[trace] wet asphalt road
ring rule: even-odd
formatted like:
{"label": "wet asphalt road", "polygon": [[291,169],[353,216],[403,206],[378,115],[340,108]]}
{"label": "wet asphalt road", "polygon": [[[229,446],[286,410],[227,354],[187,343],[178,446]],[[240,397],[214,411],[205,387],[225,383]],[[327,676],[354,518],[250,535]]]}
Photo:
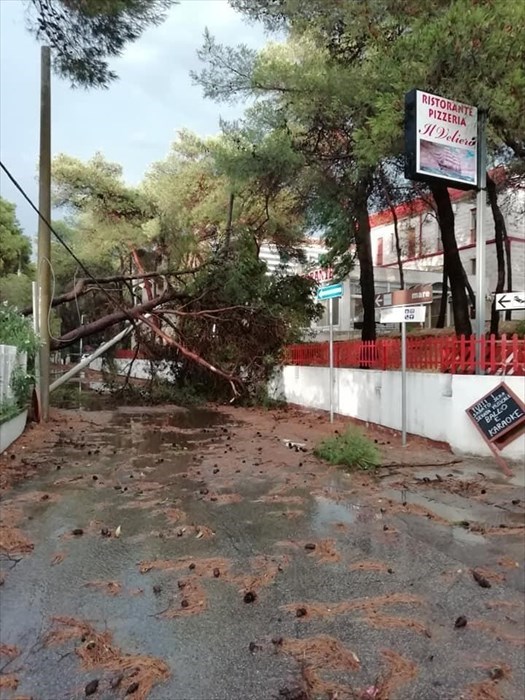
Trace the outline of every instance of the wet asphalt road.
{"label": "wet asphalt road", "polygon": [[[19,648],[17,657],[0,656],[1,673],[17,680],[17,688],[0,687],[0,698],[26,697],[35,700],[68,700],[85,697],[86,683],[100,681],[93,698],[142,697],[148,688],[140,663],[122,664],[127,655],[147,656],[165,663],[170,677],[155,677],[149,698],[159,700],[366,698],[410,700],[521,699],[524,679],[523,540],[517,533],[488,536],[451,524],[458,498],[443,497],[435,506],[436,517],[398,507],[395,489],[385,482],[371,494],[355,477],[319,463],[309,452],[288,448],[284,439],[299,439],[301,427],[286,421],[257,420],[257,413],[242,414],[243,422],[212,411],[144,411],[101,412],[87,433],[64,429],[58,447],[35,452],[45,463],[37,476],[7,494],[1,509],[19,508],[17,527],[35,544],[31,554],[3,556],[0,566],[7,575],[0,592],[0,642]],[[98,633],[111,635],[103,657],[90,663],[90,634],[54,641],[45,635],[68,626],[63,618],[86,622]],[[471,574],[473,566],[485,570],[491,588],[480,587]],[[523,521],[519,510],[510,517],[509,528]],[[467,626],[455,629],[457,617],[466,616]],[[479,518],[484,506],[477,503],[471,506]],[[110,686],[123,673],[117,689]],[[502,514],[493,510],[496,525]]]}

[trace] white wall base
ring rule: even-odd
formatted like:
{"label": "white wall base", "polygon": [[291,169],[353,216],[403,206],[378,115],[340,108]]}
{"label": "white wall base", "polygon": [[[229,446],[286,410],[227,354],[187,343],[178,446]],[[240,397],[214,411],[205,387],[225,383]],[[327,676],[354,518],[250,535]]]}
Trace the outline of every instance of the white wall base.
{"label": "white wall base", "polygon": [[0,424],[0,453],[4,452],[13,442],[21,436],[25,429],[27,418],[27,410],[7,421]]}
{"label": "white wall base", "polygon": [[[155,376],[160,379],[168,381],[174,381],[174,376],[171,364],[164,361],[152,362],[148,360],[137,359],[133,362],[131,370],[130,376],[136,378],[149,380],[152,376],[152,367]],[[126,376],[129,371],[130,365],[132,361],[128,359],[115,359],[113,360],[116,371],[119,376]],[[96,358],[88,367],[93,370],[97,371],[101,371],[103,367],[103,358]]]}
{"label": "white wall base", "polygon": [[[430,439],[448,443],[454,453],[487,457],[492,453],[464,411],[503,380],[525,402],[525,377],[501,377],[409,372],[407,376],[407,432]],[[397,371],[385,371],[350,369],[334,369],[334,413],[373,423],[401,431],[401,373]],[[329,368],[319,367],[285,366],[276,375],[269,388],[270,395],[307,408],[329,410]],[[525,462],[525,435],[522,435],[502,450],[502,457],[512,461]]]}

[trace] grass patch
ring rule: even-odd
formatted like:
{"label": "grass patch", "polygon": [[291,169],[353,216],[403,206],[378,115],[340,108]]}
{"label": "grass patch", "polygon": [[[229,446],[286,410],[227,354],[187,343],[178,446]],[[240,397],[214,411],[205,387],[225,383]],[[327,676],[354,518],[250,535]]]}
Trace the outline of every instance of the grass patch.
{"label": "grass patch", "polygon": [[332,464],[345,466],[351,469],[358,469],[366,471],[374,469],[380,465],[380,453],[376,446],[364,435],[357,428],[349,428],[345,433],[326,439],[314,448],[314,454],[318,457],[327,461]]}

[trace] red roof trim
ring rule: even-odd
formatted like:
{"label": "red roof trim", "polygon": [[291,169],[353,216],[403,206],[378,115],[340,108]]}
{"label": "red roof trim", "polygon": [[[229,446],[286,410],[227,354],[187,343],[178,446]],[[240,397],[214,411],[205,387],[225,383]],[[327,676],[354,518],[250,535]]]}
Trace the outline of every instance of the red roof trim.
{"label": "red roof trim", "polygon": [[[398,219],[402,219],[419,214],[432,211],[432,207],[425,198],[421,197],[401,204],[395,207],[395,211]],[[370,215],[369,219],[371,228],[387,224],[393,221],[393,211],[389,208]],[[474,190],[461,190],[449,188],[450,197],[452,202],[455,202],[467,199],[475,194]],[[504,166],[499,166],[489,171],[489,175],[499,184],[504,183],[506,172]]]}
{"label": "red roof trim", "polygon": [[[427,200],[421,197],[399,205],[394,208],[398,219],[402,219],[433,211],[431,206]],[[393,213],[390,208],[370,215],[369,219],[371,228],[373,228],[393,222]],[[451,201],[455,202],[472,197],[473,191],[454,190],[449,190]]]}

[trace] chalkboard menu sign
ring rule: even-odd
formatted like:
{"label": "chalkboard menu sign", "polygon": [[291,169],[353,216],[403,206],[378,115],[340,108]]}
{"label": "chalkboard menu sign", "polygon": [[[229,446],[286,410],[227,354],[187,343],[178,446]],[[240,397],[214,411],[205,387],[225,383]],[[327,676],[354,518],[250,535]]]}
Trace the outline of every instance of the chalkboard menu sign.
{"label": "chalkboard menu sign", "polygon": [[502,383],[493,390],[467,409],[466,411],[472,421],[489,445],[501,449],[525,430],[525,406],[519,398],[505,383]]}

